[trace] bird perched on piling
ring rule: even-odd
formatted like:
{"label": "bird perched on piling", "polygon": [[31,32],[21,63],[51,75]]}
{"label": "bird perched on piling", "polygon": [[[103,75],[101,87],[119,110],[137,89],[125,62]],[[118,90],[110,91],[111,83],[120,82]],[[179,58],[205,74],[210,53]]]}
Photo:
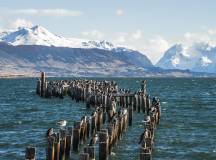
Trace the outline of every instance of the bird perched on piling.
{"label": "bird perched on piling", "polygon": [[60,129],[64,129],[67,123],[67,121],[65,120],[61,120],[56,123],[60,126]]}
{"label": "bird perched on piling", "polygon": [[127,109],[123,109],[123,115],[126,115],[127,113]]}
{"label": "bird perched on piling", "polygon": [[92,139],[90,141],[89,146],[93,146],[95,143],[96,145],[96,143],[98,140],[98,135],[96,133],[93,138],[92,136]]}
{"label": "bird perched on piling", "polygon": [[46,133],[46,138],[47,138],[53,135],[54,133],[54,129],[53,128],[49,128]]}
{"label": "bird perched on piling", "polygon": [[87,116],[83,116],[81,119],[81,121],[80,125],[81,125],[87,122]]}
{"label": "bird perched on piling", "polygon": [[149,123],[151,119],[150,116],[147,116],[144,121],[141,122],[148,123]]}
{"label": "bird perched on piling", "polygon": [[144,131],[140,136],[138,144],[141,144],[142,140],[143,141],[145,133],[144,135]]}

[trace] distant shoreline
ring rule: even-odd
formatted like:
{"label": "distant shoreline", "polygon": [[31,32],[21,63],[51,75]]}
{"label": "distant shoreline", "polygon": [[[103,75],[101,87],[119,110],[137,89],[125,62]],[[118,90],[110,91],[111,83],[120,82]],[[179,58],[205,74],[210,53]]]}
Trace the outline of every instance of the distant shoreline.
{"label": "distant shoreline", "polygon": [[[86,76],[81,76],[65,75],[46,75],[47,78],[58,78],[62,77],[67,78],[216,78],[216,75],[154,75],[138,76],[101,76],[95,75],[97,76],[92,75]],[[8,79],[25,78],[36,78],[40,77],[40,74],[36,75],[0,75],[0,79]]]}

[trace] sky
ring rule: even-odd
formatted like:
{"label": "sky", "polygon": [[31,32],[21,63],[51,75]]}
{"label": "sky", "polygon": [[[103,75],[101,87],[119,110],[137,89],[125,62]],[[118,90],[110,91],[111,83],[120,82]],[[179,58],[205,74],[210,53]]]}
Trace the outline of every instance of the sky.
{"label": "sky", "polygon": [[177,43],[184,43],[189,45],[195,42],[203,41],[216,45],[216,1],[214,0],[161,0],[97,0],[36,0],[0,0],[0,31],[26,26],[30,27],[34,25],[40,25],[54,33],[61,36],[87,39],[94,40],[107,40],[117,45],[124,46],[137,50],[148,56],[154,64],[160,59],[168,48]]}

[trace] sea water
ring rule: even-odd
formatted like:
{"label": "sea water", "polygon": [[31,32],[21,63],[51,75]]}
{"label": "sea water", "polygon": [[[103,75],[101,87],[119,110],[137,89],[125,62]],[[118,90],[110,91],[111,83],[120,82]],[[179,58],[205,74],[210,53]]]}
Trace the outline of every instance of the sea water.
{"label": "sea water", "polygon": [[[156,96],[160,98],[162,111],[161,121],[155,132],[153,155],[153,159],[158,160],[208,160],[216,160],[216,79],[212,78],[147,78],[147,91],[152,97]],[[20,78],[16,79],[0,79],[0,160],[15,160],[24,159],[25,153],[25,148],[30,145],[37,147],[37,159],[45,160],[45,149],[46,143],[45,134],[48,128],[53,127],[57,130],[56,122],[61,119],[67,120],[69,127],[75,121],[79,120],[83,115],[90,115],[92,110],[87,110],[84,103],[76,103],[66,96],[63,100],[57,98],[47,99],[41,98],[35,94],[36,82],[36,78]],[[134,113],[133,122],[133,126],[128,128],[127,132],[123,135],[123,139],[118,142],[117,147],[116,145],[108,159],[115,160],[139,160],[139,149],[140,145],[138,143],[140,134],[143,132],[143,125],[142,121],[144,116],[143,113]],[[145,78],[105,78],[108,80],[114,80],[119,84],[119,88],[129,88],[134,91],[140,88],[140,80]],[[69,78],[60,78],[63,79],[71,79]]]}

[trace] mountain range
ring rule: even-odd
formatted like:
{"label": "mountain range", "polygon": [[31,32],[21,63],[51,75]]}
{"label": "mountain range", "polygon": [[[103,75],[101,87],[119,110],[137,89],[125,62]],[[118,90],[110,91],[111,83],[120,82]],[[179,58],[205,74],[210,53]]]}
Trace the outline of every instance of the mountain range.
{"label": "mountain range", "polygon": [[216,47],[204,42],[199,42],[201,43],[195,43],[190,46],[182,45],[184,44],[177,44],[173,46],[165,52],[164,56],[160,59],[156,66],[166,69],[187,69],[194,72],[199,72],[216,73]]}
{"label": "mountain range", "polygon": [[[208,51],[208,47],[200,44],[194,46],[196,53],[189,54],[193,47],[185,52],[184,47],[180,44],[172,47],[167,51],[155,67],[145,54],[122,46],[116,46],[110,42],[106,41],[95,41],[73,38],[67,38],[53,34],[42,26],[35,26],[30,28],[26,27],[20,28],[16,30],[11,30],[0,33],[0,76],[36,76],[40,71],[44,71],[51,76],[130,76],[134,77],[143,76],[180,76],[207,75],[203,73],[195,73],[190,71],[200,72],[201,71],[206,72],[207,67],[209,73],[215,73],[215,56],[210,57],[216,49],[211,49],[211,52]],[[201,63],[194,62],[192,66],[191,60],[193,59]],[[200,56],[192,56],[198,52]],[[203,50],[199,50],[199,47],[203,47]]]}

